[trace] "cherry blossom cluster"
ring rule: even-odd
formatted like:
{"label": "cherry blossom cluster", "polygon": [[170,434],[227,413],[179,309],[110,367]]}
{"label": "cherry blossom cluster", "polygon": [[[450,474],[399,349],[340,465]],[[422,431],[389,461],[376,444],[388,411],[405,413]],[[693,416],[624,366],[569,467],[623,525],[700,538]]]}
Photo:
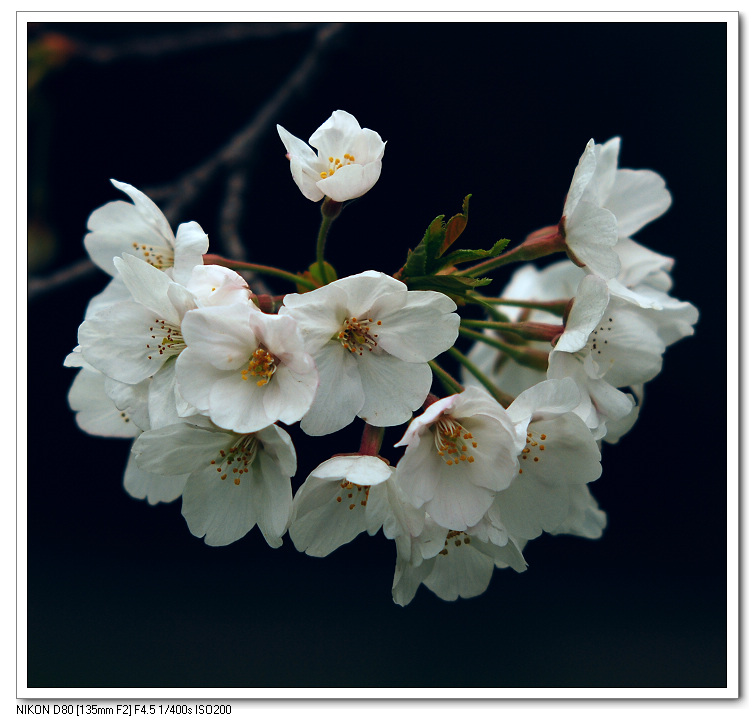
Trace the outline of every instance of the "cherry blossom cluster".
{"label": "cherry blossom cluster", "polygon": [[[393,601],[406,606],[422,584],[442,599],[470,598],[486,591],[495,567],[525,571],[524,545],[544,533],[599,538],[607,522],[588,486],[601,475],[601,443],[614,443],[636,423],[647,383],[660,372],[665,347],[694,332],[697,308],[670,296],[672,260],[641,245],[631,237],[670,207],[671,197],[657,172],[618,168],[619,138],[600,145],[590,141],[577,165],[559,223],[534,232],[512,251],[503,239],[487,250],[459,249],[457,242],[467,223],[469,197],[449,222],[438,216],[399,269],[391,274],[372,269],[340,279],[325,258],[326,234],[348,201],[366,194],[380,178],[385,141],[339,109],[305,143],[278,125],[293,179],[307,200],[322,201],[314,264],[294,272],[210,255],[208,236],[195,221],[179,225],[175,234],[158,206],[128,183],[111,182],[130,199],[109,202],[91,213],[84,244],[93,262],[112,277],[104,291],[89,301],[76,346],[64,363],[78,369],[68,396],[79,427],[92,435],[133,439],[123,483],[129,495],[152,503],[180,501],[189,532],[215,547],[236,542],[257,526],[271,548],[280,547],[287,533],[297,550],[321,558],[365,532],[396,542]],[[356,421],[364,427],[359,450],[323,445],[323,461],[299,482],[296,450],[286,425],[310,436],[331,436]],[[296,291],[278,297],[255,293],[238,271],[265,272],[295,285]],[[491,272],[522,261],[498,298],[481,294]],[[398,426],[402,437],[394,444],[395,466],[381,454],[384,430]],[[527,262],[550,255],[559,259],[548,267]],[[445,358],[462,369],[459,377],[444,368]]]}

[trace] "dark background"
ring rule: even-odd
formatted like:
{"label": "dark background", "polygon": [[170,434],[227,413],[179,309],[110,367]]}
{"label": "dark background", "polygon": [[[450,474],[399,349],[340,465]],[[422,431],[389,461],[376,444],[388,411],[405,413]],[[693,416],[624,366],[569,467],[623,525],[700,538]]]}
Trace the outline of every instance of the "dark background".
{"label": "dark background", "polygon": [[[725,354],[720,324],[725,312],[726,168],[725,24],[627,23],[512,24],[504,23],[352,23],[329,46],[314,80],[294,95],[272,122],[249,163],[240,229],[252,261],[300,269],[312,262],[320,211],[293,184],[274,123],[305,139],[336,109],[346,109],[388,141],[382,175],[374,189],[344,211],[332,230],[327,251],[342,276],[372,268],[393,274],[436,214],[454,215],[466,194],[473,193],[464,247],[488,247],[501,236],[519,242],[529,231],[557,222],[574,168],[587,141],[622,136],[621,166],[654,169],[664,176],[675,200],[669,212],[635,236],[641,243],[676,258],[674,294],[702,311],[696,335],[668,349],[662,374],[649,384],[639,423],[616,447],[604,447],[604,474],[591,488],[610,519],[602,540],[542,536],[527,546],[528,572],[496,571],[484,596],[447,604],[422,587],[409,607],[400,608],[390,599],[395,547],[381,536],[360,538],[323,560],[297,553],[287,536],[281,549],[269,549],[257,529],[231,547],[211,548],[189,534],[177,503],[153,507],[126,495],[121,478],[130,442],[90,437],[78,430],[65,398],[75,372],[61,365],[73,345],[87,302],[108,280],[99,272],[32,298],[29,305],[28,616],[28,687],[461,687],[725,687],[726,683],[726,458],[738,447],[725,428]],[[32,48],[68,47],[48,34],[54,31],[79,42],[77,53],[56,55],[32,90],[29,104],[30,271],[41,278],[82,258],[86,218],[95,207],[123,196],[107,182],[112,177],[146,190],[168,184],[203,161],[251,119],[306,53],[318,26],[179,51],[98,59],[92,48],[128,48],[133,39],[181,37],[207,28],[198,24],[36,24],[28,31]],[[359,430],[356,424],[334,437],[314,440],[291,428],[301,468],[294,484],[331,453],[357,450]],[[177,220],[198,220],[217,247],[226,173],[220,173]],[[385,436],[392,455],[399,428]],[[290,292],[290,284],[270,282],[276,293]],[[508,274],[501,273],[491,290],[499,291]]]}

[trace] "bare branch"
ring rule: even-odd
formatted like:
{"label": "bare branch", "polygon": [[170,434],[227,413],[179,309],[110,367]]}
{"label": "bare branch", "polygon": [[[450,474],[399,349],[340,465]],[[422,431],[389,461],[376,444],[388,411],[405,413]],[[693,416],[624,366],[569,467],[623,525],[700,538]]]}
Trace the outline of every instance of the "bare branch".
{"label": "bare branch", "polygon": [[[241,240],[239,230],[243,212],[243,197],[247,182],[247,170],[243,168],[238,168],[229,174],[226,183],[225,195],[220,212],[219,234],[220,244],[226,256],[241,261],[248,261],[246,249]],[[260,276],[252,271],[243,271],[238,271],[245,279],[256,294],[272,294],[271,290]]]}
{"label": "bare branch", "polygon": [[29,301],[69,284],[86,278],[94,274],[96,267],[87,257],[51,274],[43,278],[30,278],[28,282],[27,291],[27,296]]}
{"label": "bare branch", "polygon": [[288,34],[310,30],[318,27],[311,23],[219,23],[183,32],[150,37],[140,37],[114,43],[90,43],[85,40],[71,37],[67,38],[73,45],[76,56],[97,64],[105,64],[135,57],[154,58],[216,45],[253,39],[266,39]]}

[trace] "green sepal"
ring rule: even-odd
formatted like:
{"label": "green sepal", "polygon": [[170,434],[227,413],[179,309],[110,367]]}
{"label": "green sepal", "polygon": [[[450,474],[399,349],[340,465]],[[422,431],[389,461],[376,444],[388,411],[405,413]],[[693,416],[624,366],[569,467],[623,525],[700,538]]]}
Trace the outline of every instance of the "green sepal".
{"label": "green sepal", "polygon": [[[319,263],[315,262],[310,265],[307,271],[299,274],[303,277],[314,282],[321,287],[338,279],[337,273],[332,265],[326,261],[324,261],[326,279],[323,281],[320,272]],[[302,286],[297,286],[298,293],[306,293],[312,289]]]}

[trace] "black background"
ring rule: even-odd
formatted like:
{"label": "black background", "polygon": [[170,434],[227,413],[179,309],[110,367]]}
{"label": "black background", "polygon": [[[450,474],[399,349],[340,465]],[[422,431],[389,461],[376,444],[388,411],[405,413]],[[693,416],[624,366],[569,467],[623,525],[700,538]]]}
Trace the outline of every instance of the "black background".
{"label": "black background", "polygon": [[[434,216],[459,212],[464,195],[473,193],[464,247],[488,247],[501,236],[517,242],[532,230],[557,222],[574,168],[587,141],[622,136],[621,166],[654,169],[664,176],[675,200],[669,212],[636,235],[637,240],[676,259],[674,296],[696,303],[702,313],[696,334],[667,350],[662,374],[647,386],[646,405],[635,428],[616,447],[604,447],[603,476],[591,486],[609,520],[602,540],[544,536],[528,544],[526,572],[496,571],[484,596],[448,604],[421,587],[411,605],[401,609],[390,599],[395,550],[382,536],[362,537],[323,560],[297,553],[287,536],[281,549],[269,549],[257,529],[231,547],[211,548],[189,534],[177,503],[153,507],[129,497],[121,486],[129,442],[87,436],[78,430],[65,398],[75,372],[63,367],[88,301],[108,280],[100,273],[31,301],[28,312],[28,687],[350,687],[721,687],[726,685],[726,459],[737,447],[725,428],[725,378],[726,102],[726,25],[689,23],[445,23],[350,24],[328,53],[318,75],[275,119],[251,162],[241,230],[252,260],[298,270],[312,262],[320,210],[293,185],[274,122],[305,140],[336,109],[346,109],[388,141],[381,179],[369,193],[346,209],[332,229],[327,251],[342,276],[372,268],[393,274]],[[82,258],[86,218],[95,207],[123,196],[108,183],[110,177],[147,189],[173,180],[205,159],[250,119],[297,64],[313,38],[315,26],[295,34],[103,64],[74,60],[47,77],[36,92],[45,114],[30,114],[30,179],[48,190],[39,212],[59,240],[48,272]],[[35,26],[31,39],[51,29],[97,43],[196,30],[195,25],[98,23]],[[336,436],[311,440],[292,427],[301,467],[294,484],[332,453],[356,450],[360,432],[356,424]],[[216,245],[223,176],[178,219],[198,221]],[[390,458],[400,431],[385,434]],[[273,290],[289,293],[291,285],[275,281]],[[491,290],[500,291],[507,274],[501,273]]]}

